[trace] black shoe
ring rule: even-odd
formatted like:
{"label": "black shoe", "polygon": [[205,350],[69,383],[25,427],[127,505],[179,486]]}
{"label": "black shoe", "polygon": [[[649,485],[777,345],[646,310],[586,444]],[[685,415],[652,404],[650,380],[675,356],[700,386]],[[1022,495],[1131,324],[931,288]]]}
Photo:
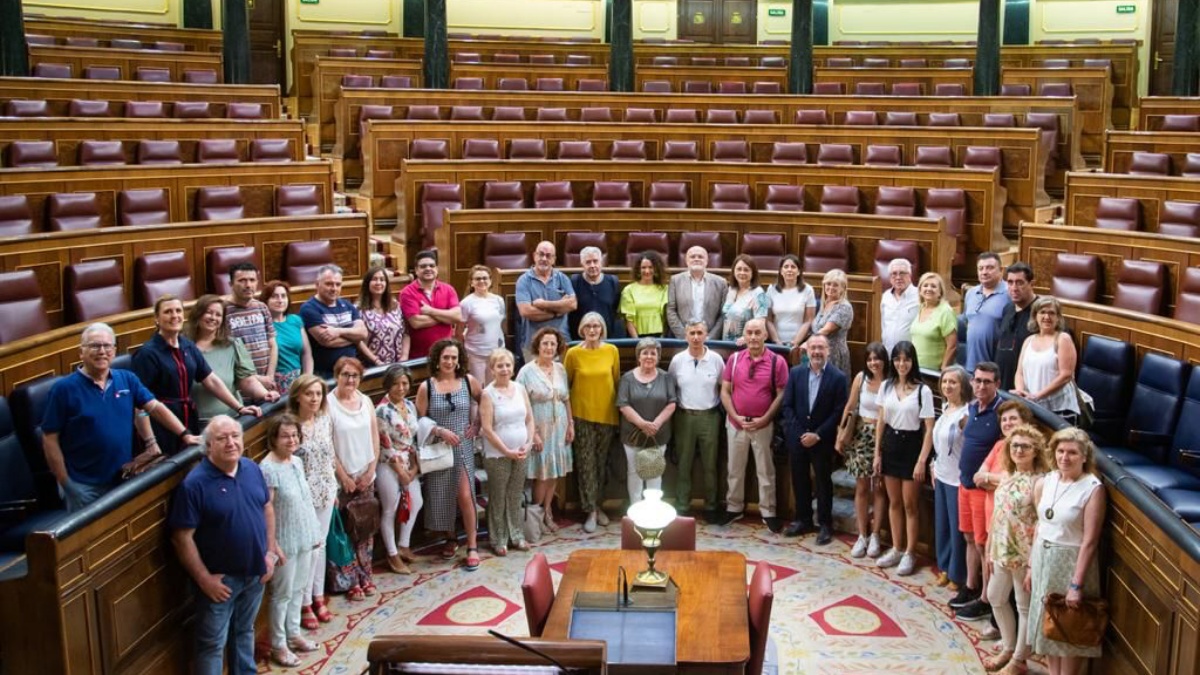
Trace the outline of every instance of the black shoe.
{"label": "black shoe", "polygon": [[826,525],[821,525],[816,541],[816,545],[823,546],[828,544],[832,541],[833,537],[832,529]]}
{"label": "black shoe", "polygon": [[713,522],[714,525],[725,526],[742,517],[742,513],[736,513],[722,510]]}
{"label": "black shoe", "polygon": [[970,604],[979,598],[980,594],[979,590],[962,586],[954,597],[949,603],[949,607],[953,609],[960,609]]}
{"label": "black shoe", "polygon": [[795,537],[805,535],[814,531],[814,526],[810,523],[798,520],[790,523],[784,531],[783,534],[787,537]]}
{"label": "black shoe", "polygon": [[710,524],[717,524],[723,512],[716,509],[706,509],[703,513],[703,519]]}
{"label": "black shoe", "polygon": [[784,527],[782,519],[778,517],[765,517],[764,521],[770,531],[777,534],[782,532]]}
{"label": "black shoe", "polygon": [[977,621],[986,619],[991,617],[991,609],[989,605],[977,599],[973,602],[959,609],[955,614],[955,618],[965,621]]}

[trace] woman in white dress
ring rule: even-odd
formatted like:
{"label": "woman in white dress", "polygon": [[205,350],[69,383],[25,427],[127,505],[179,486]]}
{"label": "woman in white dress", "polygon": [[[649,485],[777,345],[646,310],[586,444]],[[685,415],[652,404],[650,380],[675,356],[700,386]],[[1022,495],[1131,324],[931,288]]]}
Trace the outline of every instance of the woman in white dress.
{"label": "woman in white dress", "polygon": [[460,303],[463,321],[458,327],[458,339],[464,343],[468,358],[468,371],[483,386],[492,380],[491,370],[488,365],[488,359],[495,349],[504,347],[505,304],[502,297],[490,291],[492,282],[491,269],[484,265],[475,265],[470,270],[471,288]]}
{"label": "woman in white dress", "polygon": [[816,310],[816,302],[814,290],[802,280],[802,264],[800,258],[793,254],[787,254],[781,260],[776,282],[767,288],[767,296],[769,304],[768,331],[771,341],[790,347],[802,343],[808,336]]}
{"label": "woman in white dress", "polygon": [[488,478],[487,482],[488,496],[487,515],[491,545],[496,556],[506,556],[508,544],[521,551],[529,550],[529,546],[524,540],[521,509],[527,468],[527,461],[534,435],[534,422],[531,403],[524,386],[514,381],[515,359],[510,350],[495,349],[486,361],[494,379],[484,390],[480,400],[481,429],[484,442],[484,465]]}

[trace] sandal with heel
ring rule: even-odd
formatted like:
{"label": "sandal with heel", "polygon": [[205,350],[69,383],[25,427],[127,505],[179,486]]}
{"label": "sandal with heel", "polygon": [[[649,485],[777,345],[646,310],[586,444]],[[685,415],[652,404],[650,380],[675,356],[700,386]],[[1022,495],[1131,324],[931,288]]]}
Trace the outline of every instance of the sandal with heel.
{"label": "sandal with heel", "polygon": [[479,568],[481,561],[477,548],[469,547],[467,550],[467,555],[464,561],[464,566],[467,571],[475,571]]}
{"label": "sandal with heel", "polygon": [[319,627],[318,617],[315,615],[311,606],[303,606],[301,613],[301,627],[307,630],[317,630]]}

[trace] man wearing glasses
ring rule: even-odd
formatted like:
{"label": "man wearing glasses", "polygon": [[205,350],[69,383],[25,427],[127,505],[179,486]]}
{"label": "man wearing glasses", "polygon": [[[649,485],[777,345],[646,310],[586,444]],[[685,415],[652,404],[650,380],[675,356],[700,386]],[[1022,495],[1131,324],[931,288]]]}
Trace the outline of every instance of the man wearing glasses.
{"label": "man wearing glasses", "polygon": [[427,357],[433,344],[439,340],[452,337],[455,324],[460,323],[462,319],[459,296],[454,288],[438,279],[439,273],[437,252],[433,250],[422,250],[415,256],[416,279],[399,292],[399,302],[402,314],[409,328],[410,342],[409,358],[415,359]]}
{"label": "man wearing glasses", "polygon": [[[119,482],[123,465],[131,461],[136,410],[144,411],[168,430],[182,438],[184,446],[197,443],[201,439],[192,435],[165,405],[160,404],[132,371],[110,369],[116,350],[114,331],[105,323],[95,323],[84,329],[81,340],[81,368],[55,382],[50,391],[42,424],[44,453],[50,470],[57,480],[68,512],[75,512],[98,499]],[[144,454],[155,455],[162,453],[146,423],[138,428]]]}
{"label": "man wearing glasses", "polygon": [[574,288],[569,278],[559,270],[555,269],[556,251],[553,242],[543,241],[536,246],[533,266],[517,280],[515,296],[519,318],[517,338],[526,362],[531,362],[536,355],[530,347],[531,338],[543,327],[555,328],[562,335],[568,335],[568,315],[578,307]]}
{"label": "man wearing glasses", "polygon": [[882,341],[889,354],[898,342],[911,340],[911,327],[918,313],[919,307],[919,296],[917,288],[912,283],[912,264],[908,259],[898,258],[891,261],[888,266],[889,278],[891,288],[883,294],[881,301],[881,335]]}
{"label": "man wearing glasses", "polygon": [[668,371],[676,379],[679,397],[678,406],[672,420],[674,444],[679,470],[677,482],[676,506],[685,511],[690,510],[692,490],[692,468],[695,457],[699,453],[704,483],[704,512],[706,520],[714,523],[718,517],[717,466],[720,426],[720,386],[724,363],[722,357],[705,346],[708,335],[707,324],[702,320],[688,322],[685,328],[688,349],[675,355],[671,360]]}

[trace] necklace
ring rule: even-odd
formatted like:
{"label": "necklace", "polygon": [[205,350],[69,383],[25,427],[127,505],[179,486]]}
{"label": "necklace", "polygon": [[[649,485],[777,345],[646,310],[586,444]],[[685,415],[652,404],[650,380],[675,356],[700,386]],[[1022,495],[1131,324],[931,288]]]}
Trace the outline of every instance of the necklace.
{"label": "necklace", "polygon": [[1059,494],[1059,489],[1062,485],[1061,476],[1059,480],[1056,484],[1054,496],[1051,505],[1043,512],[1047,520],[1053,520],[1055,514],[1054,507],[1061,498],[1065,496],[1078,481],[1077,480],[1070,483],[1063,491],[1061,497]]}

